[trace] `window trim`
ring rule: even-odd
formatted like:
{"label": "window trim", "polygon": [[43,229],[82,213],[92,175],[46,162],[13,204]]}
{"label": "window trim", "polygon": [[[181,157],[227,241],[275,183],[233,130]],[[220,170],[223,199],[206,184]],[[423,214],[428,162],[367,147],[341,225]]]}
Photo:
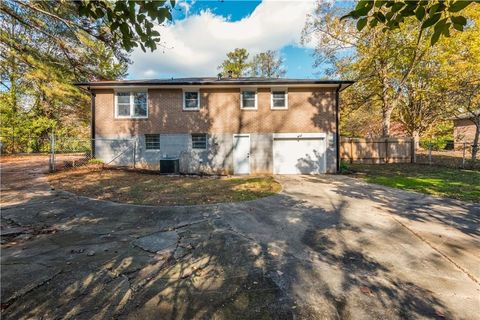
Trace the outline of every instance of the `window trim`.
{"label": "window trim", "polygon": [[[198,88],[185,88],[182,90],[183,102],[183,111],[199,111],[200,109],[200,102],[201,98],[200,91]],[[197,98],[198,96],[197,103],[197,107],[195,108],[186,108],[186,93],[190,93],[188,92],[193,92],[197,93]]]}
{"label": "window trim", "polygon": [[[160,147],[161,141],[160,141],[161,139],[160,134],[144,134],[144,138],[145,150],[147,152],[156,152],[160,151]],[[147,136],[157,136],[158,138],[158,149],[151,149],[147,148]]]}
{"label": "window trim", "polygon": [[[288,108],[288,89],[286,88],[271,88],[270,93],[270,100],[271,104],[270,106],[271,110],[287,110]],[[285,106],[281,107],[275,107],[273,102],[273,92],[277,92],[279,91],[283,91],[285,95]]]}
{"label": "window trim", "polygon": [[[202,151],[207,150],[208,146],[208,134],[204,133],[191,133],[190,135],[191,149],[194,151]],[[205,148],[194,148],[193,145],[193,135],[204,135],[205,137]]]}
{"label": "window trim", "polygon": [[[242,88],[240,91],[240,109],[243,110],[258,110],[258,95],[257,88]],[[252,107],[244,107],[243,104],[243,92],[254,92],[255,94],[255,105],[252,109]]]}
{"label": "window trim", "polygon": [[[117,119],[147,119],[149,116],[149,98],[148,89],[140,89],[132,90],[127,89],[121,90],[118,89],[114,90],[114,118]],[[135,108],[134,103],[134,93],[145,93],[146,95],[146,115],[144,116],[133,116]],[[129,93],[130,111],[130,115],[126,116],[119,115],[118,112],[118,99],[117,94],[120,93]]]}

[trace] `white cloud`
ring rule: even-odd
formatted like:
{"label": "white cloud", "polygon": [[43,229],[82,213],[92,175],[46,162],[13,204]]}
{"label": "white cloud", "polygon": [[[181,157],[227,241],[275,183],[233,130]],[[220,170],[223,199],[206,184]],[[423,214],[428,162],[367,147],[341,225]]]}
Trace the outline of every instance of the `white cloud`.
{"label": "white cloud", "polygon": [[191,6],[195,4],[196,1],[194,0],[190,2],[184,1],[179,1],[177,2],[177,6],[184,11],[185,14],[188,18],[188,16],[190,12]]}
{"label": "white cloud", "polygon": [[224,60],[226,53],[238,47],[245,48],[252,54],[268,50],[278,50],[287,45],[298,45],[307,14],[311,13],[314,7],[314,1],[264,1],[255,8],[252,14],[238,21],[230,21],[225,17],[216,15],[209,11],[203,11],[198,14],[192,15],[166,26],[158,27],[165,48],[158,47],[157,51],[144,53],[140,49],[136,49],[131,56],[133,63],[129,68],[130,78],[155,78],[191,76],[215,76],[218,72],[216,68]]}

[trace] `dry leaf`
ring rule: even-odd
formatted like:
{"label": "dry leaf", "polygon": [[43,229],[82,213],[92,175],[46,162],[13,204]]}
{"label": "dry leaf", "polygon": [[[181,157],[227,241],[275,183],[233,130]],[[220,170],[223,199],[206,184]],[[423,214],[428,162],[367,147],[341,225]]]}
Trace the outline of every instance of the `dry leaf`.
{"label": "dry leaf", "polygon": [[367,287],[363,286],[359,288],[361,289],[360,290],[362,293],[370,296],[374,294],[373,293],[371,289]]}

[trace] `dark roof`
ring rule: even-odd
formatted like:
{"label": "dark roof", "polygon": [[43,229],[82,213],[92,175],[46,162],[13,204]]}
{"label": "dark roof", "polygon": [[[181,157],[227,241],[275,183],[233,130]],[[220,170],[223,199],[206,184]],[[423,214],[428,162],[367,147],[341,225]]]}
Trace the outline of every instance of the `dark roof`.
{"label": "dark roof", "polygon": [[310,84],[320,84],[345,85],[344,89],[355,82],[354,81],[338,80],[299,79],[271,78],[250,77],[230,78],[226,77],[222,78],[212,77],[192,77],[190,78],[177,78],[163,79],[141,80],[122,80],[98,81],[75,83],[75,85],[82,87],[118,86],[154,85],[233,85],[269,85]]}
{"label": "dark roof", "polygon": [[461,114],[454,117],[453,120],[468,119],[472,119],[474,118],[474,114],[476,115],[480,115],[480,108],[478,109],[472,111],[474,112],[466,112]]}

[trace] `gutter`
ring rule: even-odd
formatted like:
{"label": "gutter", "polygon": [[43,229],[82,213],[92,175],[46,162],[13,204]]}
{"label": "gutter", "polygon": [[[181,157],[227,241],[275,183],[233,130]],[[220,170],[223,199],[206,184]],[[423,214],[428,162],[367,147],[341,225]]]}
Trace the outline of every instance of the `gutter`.
{"label": "gutter", "polygon": [[181,88],[187,86],[196,86],[206,88],[216,88],[220,87],[231,88],[235,88],[240,86],[265,87],[285,86],[292,87],[306,87],[310,86],[317,87],[333,87],[345,85],[345,86],[342,90],[353,84],[355,81],[277,81],[273,82],[261,81],[224,81],[205,81],[201,82],[189,81],[163,82],[147,81],[112,81],[94,82],[74,83],[75,86],[87,88],[108,89],[121,87],[134,88],[138,87],[157,88]]}
{"label": "gutter", "polygon": [[92,91],[90,87],[87,87],[88,92],[89,91],[91,99],[91,124],[90,122],[91,128],[91,159],[95,158],[95,140],[96,136],[95,135],[95,109],[95,99],[96,95],[94,91]]}
{"label": "gutter", "polygon": [[340,142],[339,121],[339,105],[340,99],[339,101],[339,96],[341,89],[341,84],[339,84],[339,85],[336,89],[335,115],[336,127],[336,140],[335,138],[336,144],[336,172],[339,173],[340,171]]}

